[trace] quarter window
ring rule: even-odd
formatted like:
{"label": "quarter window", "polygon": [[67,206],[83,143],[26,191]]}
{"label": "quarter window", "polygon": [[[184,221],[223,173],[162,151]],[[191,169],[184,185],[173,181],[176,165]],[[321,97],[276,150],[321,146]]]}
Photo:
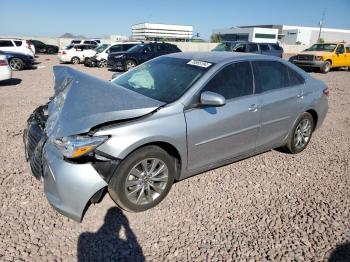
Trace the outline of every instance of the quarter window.
{"label": "quarter window", "polygon": [[257,93],[260,93],[289,86],[289,77],[288,70],[286,66],[279,62],[273,61],[253,61],[253,65],[255,84],[256,89]]}
{"label": "quarter window", "polygon": [[229,65],[224,68],[211,79],[207,84],[202,91],[209,91],[217,93],[225,97],[225,99],[230,99],[252,94],[253,94],[253,80],[250,63],[248,62],[240,62]]}

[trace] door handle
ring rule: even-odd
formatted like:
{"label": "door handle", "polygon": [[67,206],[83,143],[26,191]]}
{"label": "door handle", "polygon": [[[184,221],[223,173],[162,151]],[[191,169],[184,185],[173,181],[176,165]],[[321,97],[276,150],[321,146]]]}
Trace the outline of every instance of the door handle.
{"label": "door handle", "polygon": [[258,111],[258,105],[256,104],[251,104],[248,108],[248,110],[254,112]]}
{"label": "door handle", "polygon": [[297,98],[301,98],[301,100],[304,96],[304,92],[300,92],[297,96]]}

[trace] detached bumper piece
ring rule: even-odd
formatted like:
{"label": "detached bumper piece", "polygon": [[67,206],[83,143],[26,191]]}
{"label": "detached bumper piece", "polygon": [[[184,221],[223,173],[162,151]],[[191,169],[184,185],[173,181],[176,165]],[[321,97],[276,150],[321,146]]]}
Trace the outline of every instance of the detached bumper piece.
{"label": "detached bumper piece", "polygon": [[42,150],[43,146],[47,139],[44,130],[47,119],[47,105],[39,107],[32,113],[27,121],[27,127],[23,133],[23,139],[25,146],[25,153],[26,159],[29,163],[33,174],[39,181],[43,173],[42,158]]}

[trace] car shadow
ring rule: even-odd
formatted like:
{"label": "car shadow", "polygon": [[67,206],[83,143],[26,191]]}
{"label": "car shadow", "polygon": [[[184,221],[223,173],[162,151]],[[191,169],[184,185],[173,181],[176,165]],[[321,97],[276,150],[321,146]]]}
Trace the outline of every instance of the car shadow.
{"label": "car shadow", "polygon": [[[136,237],[129,225],[127,217],[123,214],[122,210],[116,207],[113,207],[108,210],[104,220],[104,223],[98,231],[94,233],[90,232],[84,232],[79,237],[78,244],[77,257],[79,262],[84,261],[145,261],[142,249],[138,242]],[[122,234],[125,237],[121,237]]]}
{"label": "car shadow", "polygon": [[11,79],[0,81],[0,86],[10,86],[19,85],[22,81],[21,79],[15,78],[11,78]]}
{"label": "car shadow", "polygon": [[350,242],[348,242],[346,243],[341,245],[336,248],[331,254],[328,260],[330,262],[346,262],[350,261]]}

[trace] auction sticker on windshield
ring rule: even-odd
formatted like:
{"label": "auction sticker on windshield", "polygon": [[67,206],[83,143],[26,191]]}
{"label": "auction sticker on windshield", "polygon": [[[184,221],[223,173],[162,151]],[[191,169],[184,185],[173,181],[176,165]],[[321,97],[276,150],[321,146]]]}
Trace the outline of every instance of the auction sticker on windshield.
{"label": "auction sticker on windshield", "polygon": [[194,60],[189,61],[187,64],[190,65],[192,65],[201,67],[206,68],[210,67],[213,64],[211,63],[210,63],[202,61]]}

